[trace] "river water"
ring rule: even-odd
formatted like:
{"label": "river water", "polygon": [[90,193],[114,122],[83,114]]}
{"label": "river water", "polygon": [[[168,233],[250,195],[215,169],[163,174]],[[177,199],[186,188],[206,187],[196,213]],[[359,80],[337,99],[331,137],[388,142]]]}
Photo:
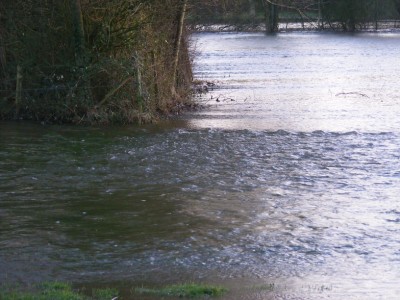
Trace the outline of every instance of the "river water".
{"label": "river water", "polygon": [[[272,37],[256,33],[202,33],[192,36],[198,55],[195,61],[195,75],[199,79],[218,83],[214,89],[198,98],[206,109],[188,114],[177,120],[151,126],[118,128],[84,128],[64,126],[45,126],[22,123],[0,123],[0,283],[28,283],[50,280],[64,280],[83,285],[113,284],[128,289],[135,286],[152,286],[193,281],[222,284],[230,289],[225,299],[398,299],[400,292],[400,87],[400,35],[395,33],[346,35],[306,33],[280,34]],[[132,299],[153,299],[138,294]]]}

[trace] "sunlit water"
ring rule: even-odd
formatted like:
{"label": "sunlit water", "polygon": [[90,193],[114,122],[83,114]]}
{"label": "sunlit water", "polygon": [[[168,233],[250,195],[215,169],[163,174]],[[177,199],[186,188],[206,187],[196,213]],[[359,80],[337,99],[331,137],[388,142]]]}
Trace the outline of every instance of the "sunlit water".
{"label": "sunlit water", "polygon": [[400,56],[400,36],[393,34],[358,35],[325,35],[296,33],[267,37],[261,34],[200,34],[193,36],[200,54],[196,62],[196,78],[218,82],[219,88],[198,99],[209,106],[205,109],[186,116],[180,121],[143,128],[83,128],[0,123],[0,283],[27,283],[53,279],[92,284],[103,282],[136,286],[195,281],[223,284],[232,290],[223,299],[398,299],[400,292],[400,142],[398,64]]}
{"label": "sunlit water", "polygon": [[204,98],[204,104],[220,104],[213,109],[202,112],[199,121],[194,120],[190,123],[197,127],[208,127],[233,129],[284,130],[299,132],[320,130],[332,132],[346,132],[350,131],[371,132],[396,131],[400,129],[400,85],[398,81],[400,74],[400,34],[391,33],[379,34],[331,34],[299,33],[285,34],[269,37],[261,34],[202,34],[194,37],[198,49],[202,54],[197,61],[197,78],[218,83],[219,89]]}

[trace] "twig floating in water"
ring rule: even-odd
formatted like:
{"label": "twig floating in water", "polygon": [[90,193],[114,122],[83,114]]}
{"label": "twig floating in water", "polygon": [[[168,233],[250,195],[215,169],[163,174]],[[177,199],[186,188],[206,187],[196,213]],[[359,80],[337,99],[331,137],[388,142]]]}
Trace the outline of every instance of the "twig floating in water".
{"label": "twig floating in water", "polygon": [[335,95],[336,97],[344,95],[344,96],[349,95],[356,95],[364,97],[369,98],[369,96],[363,93],[355,92],[346,92],[348,93],[343,92],[341,93],[339,93]]}

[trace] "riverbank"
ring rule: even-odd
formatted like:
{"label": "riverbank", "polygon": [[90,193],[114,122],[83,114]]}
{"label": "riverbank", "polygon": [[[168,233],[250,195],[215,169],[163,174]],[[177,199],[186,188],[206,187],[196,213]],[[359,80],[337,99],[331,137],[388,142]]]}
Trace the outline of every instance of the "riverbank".
{"label": "riverbank", "polygon": [[0,120],[30,120],[50,124],[106,125],[115,124],[140,124],[154,122],[161,116],[176,112],[186,105],[190,105],[190,88],[192,81],[192,56],[189,50],[188,33],[185,27],[185,10],[180,1],[166,5],[162,2],[153,3],[121,0],[86,2],[76,1],[53,4],[43,1],[36,3],[17,0],[16,3],[1,2],[0,35]]}
{"label": "riverbank", "polygon": [[[300,31],[309,32],[345,32],[341,23],[332,23],[326,24],[316,21],[299,21],[295,22],[292,21],[288,22],[280,22],[278,28],[278,32],[302,32]],[[190,25],[191,32],[265,32],[266,28],[264,23],[244,23],[232,24],[226,23],[228,24],[194,24]],[[366,23],[358,26],[355,32],[396,32],[400,31],[400,20],[384,20],[382,21]]]}

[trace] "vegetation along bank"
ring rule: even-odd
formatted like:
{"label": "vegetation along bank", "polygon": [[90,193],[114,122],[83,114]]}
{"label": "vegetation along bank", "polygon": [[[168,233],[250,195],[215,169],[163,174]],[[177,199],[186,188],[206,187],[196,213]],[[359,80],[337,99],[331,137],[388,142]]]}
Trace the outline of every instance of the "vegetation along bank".
{"label": "vegetation along bank", "polygon": [[8,0],[0,2],[0,119],[25,119],[51,123],[99,124],[122,123],[140,123],[154,121],[158,115],[176,110],[187,103],[192,79],[190,56],[188,49],[187,33],[184,23],[187,1],[175,0],[160,1],[156,0],[100,0],[96,1],[82,0],[61,1],[57,0]]}

